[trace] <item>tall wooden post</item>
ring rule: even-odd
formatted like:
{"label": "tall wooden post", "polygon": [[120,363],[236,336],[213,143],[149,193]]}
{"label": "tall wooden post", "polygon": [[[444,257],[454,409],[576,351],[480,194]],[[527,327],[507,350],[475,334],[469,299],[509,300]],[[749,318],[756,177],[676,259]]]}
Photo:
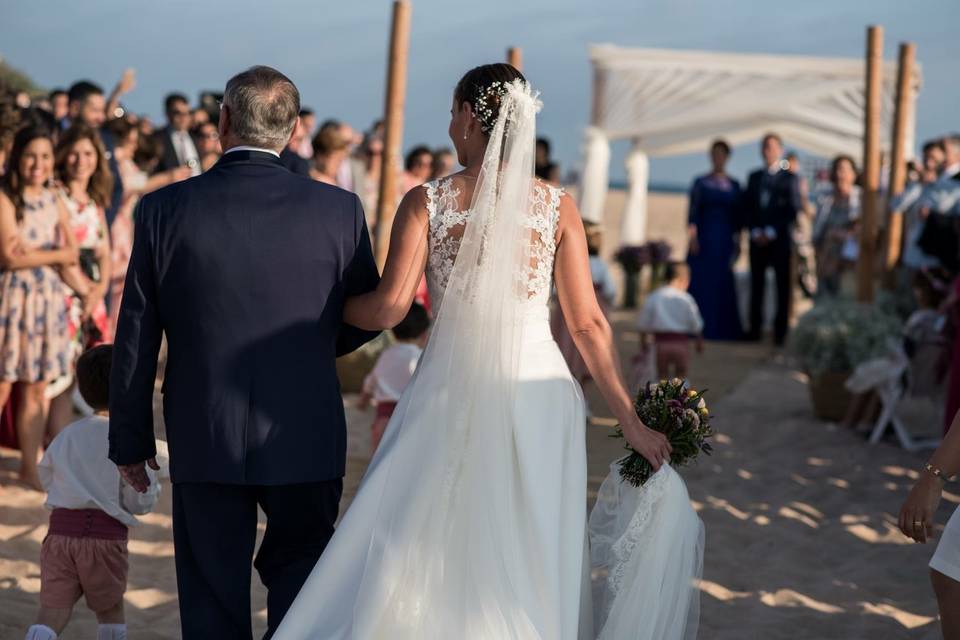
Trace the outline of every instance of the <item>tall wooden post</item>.
{"label": "tall wooden post", "polygon": [[[894,117],[892,132],[892,144],[888,202],[892,197],[901,193],[905,187],[906,173],[905,159],[906,151],[905,147],[906,129],[911,119],[911,112],[914,103],[913,90],[913,80],[915,56],[915,45],[911,43],[900,43]],[[899,211],[891,211],[888,221],[888,228],[885,266],[888,271],[895,267],[900,258],[903,244],[904,231],[903,222],[903,213]]]}
{"label": "tall wooden post", "polygon": [[522,71],[522,50],[517,47],[509,47],[507,53],[507,62],[518,70]]}
{"label": "tall wooden post", "polygon": [[403,118],[405,100],[411,7],[409,0],[395,0],[393,4],[392,25],[388,57],[384,120],[385,128],[375,232],[375,257],[381,272],[384,266],[389,247],[391,229],[397,204],[397,172],[401,165]]}
{"label": "tall wooden post", "polygon": [[857,297],[862,302],[872,302],[874,297],[874,271],[876,255],[877,221],[877,210],[880,175],[880,130],[882,63],[882,48],[883,32],[882,27],[874,25],[868,28],[866,54],[863,166],[863,198],[860,222],[861,228],[859,253]]}

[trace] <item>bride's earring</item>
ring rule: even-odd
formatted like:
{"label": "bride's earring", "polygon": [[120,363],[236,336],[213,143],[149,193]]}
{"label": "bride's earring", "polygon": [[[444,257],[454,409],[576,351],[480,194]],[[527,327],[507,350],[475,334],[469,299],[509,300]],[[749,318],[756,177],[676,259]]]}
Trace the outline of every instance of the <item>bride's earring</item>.
{"label": "bride's earring", "polygon": [[465,127],[463,138],[465,140],[467,140],[469,136],[468,137],[468,132],[466,128]]}

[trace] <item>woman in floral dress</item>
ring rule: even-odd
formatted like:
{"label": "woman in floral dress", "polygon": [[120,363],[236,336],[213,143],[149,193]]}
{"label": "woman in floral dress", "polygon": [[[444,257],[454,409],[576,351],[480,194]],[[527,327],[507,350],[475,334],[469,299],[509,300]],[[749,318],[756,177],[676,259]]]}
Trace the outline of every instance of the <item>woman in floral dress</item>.
{"label": "woman in floral dress", "polygon": [[71,350],[68,373],[47,392],[53,396],[48,423],[51,435],[55,436],[73,420],[73,367],[80,354],[88,348],[111,340],[105,300],[110,282],[111,266],[110,246],[105,214],[113,187],[113,179],[108,167],[106,154],[96,131],[83,124],[75,124],[62,137],[56,151],[55,170],[63,185],[63,198],[69,212],[70,226],[74,241],[80,252],[80,264],[62,273],[74,290],[66,295],[68,314],[68,335]]}
{"label": "woman in floral dress", "polygon": [[29,126],[17,134],[10,156],[9,167],[0,190],[0,406],[6,404],[14,384],[19,382],[15,423],[22,456],[19,475],[22,482],[33,488],[41,489],[37,471],[37,458],[46,426],[46,385],[68,371],[69,348],[66,339],[66,290],[59,270],[78,264],[79,255],[70,232],[67,208],[49,185],[53,175],[54,153],[52,138],[46,130]]}

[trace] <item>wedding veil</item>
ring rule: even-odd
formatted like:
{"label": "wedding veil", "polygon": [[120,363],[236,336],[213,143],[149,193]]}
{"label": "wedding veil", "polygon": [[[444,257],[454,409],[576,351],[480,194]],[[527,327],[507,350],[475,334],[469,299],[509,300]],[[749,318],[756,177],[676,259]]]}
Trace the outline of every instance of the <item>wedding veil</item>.
{"label": "wedding veil", "polygon": [[[429,340],[416,375],[380,447],[391,455],[374,457],[371,466],[387,465],[386,478],[364,576],[354,617],[354,637],[384,637],[417,639],[463,637],[540,638],[527,612],[539,612],[549,620],[546,602],[526,602],[529,593],[545,593],[550,577],[543,575],[531,529],[524,524],[529,505],[515,480],[519,465],[512,442],[515,430],[513,409],[533,244],[544,241],[526,225],[534,174],[535,118],[541,104],[525,82],[517,80],[501,85],[499,115],[491,132],[465,224],[450,229],[450,233],[463,235]],[[403,433],[402,447],[389,442]]]}

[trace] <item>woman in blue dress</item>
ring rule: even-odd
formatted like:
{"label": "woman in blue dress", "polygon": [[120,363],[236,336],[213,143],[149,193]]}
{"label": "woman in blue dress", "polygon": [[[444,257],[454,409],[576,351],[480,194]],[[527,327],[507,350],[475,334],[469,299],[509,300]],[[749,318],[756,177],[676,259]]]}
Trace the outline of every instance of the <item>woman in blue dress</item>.
{"label": "woman in blue dress", "polygon": [[713,168],[710,173],[696,178],[690,190],[688,219],[689,245],[688,259],[691,275],[689,292],[697,302],[704,320],[704,337],[713,340],[736,340],[742,338],[742,329],[732,265],[736,257],[740,227],[740,184],[725,173],[725,166],[731,152],[730,146],[723,140],[717,140],[711,145],[710,156]]}

